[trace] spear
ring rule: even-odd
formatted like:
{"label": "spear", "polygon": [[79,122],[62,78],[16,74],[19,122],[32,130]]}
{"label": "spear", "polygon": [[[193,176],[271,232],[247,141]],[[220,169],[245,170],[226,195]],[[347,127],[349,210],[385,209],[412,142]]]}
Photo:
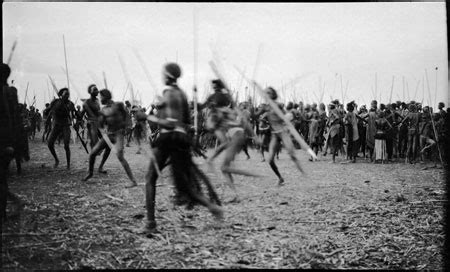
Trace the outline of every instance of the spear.
{"label": "spear", "polygon": [[392,96],[393,92],[394,82],[395,76],[393,76],[392,81],[391,89],[389,99],[389,103],[393,102],[392,101]]}
{"label": "spear", "polygon": [[13,44],[12,47],[11,51],[6,64],[9,65],[12,59],[13,54],[15,50],[17,43],[17,39],[16,39]]}
{"label": "spear", "polygon": [[108,88],[107,81],[105,72],[103,70],[102,72],[104,81],[104,85],[107,90]]}
{"label": "spear", "polygon": [[436,72],[436,78],[435,93],[435,98],[434,103],[436,106],[437,98],[437,92],[438,76],[438,67],[435,68]]}
{"label": "spear", "polygon": [[414,97],[412,98],[417,99],[417,93],[420,82],[420,80],[418,80],[415,91],[414,96]]}
{"label": "spear", "polygon": [[[72,79],[69,78],[69,81],[73,88],[77,94],[78,97],[81,97],[80,93],[77,87],[73,82]],[[66,71],[61,65],[61,69],[62,69],[65,74],[66,72]]]}
{"label": "spear", "polygon": [[123,96],[122,101],[124,101],[126,94],[127,94],[130,83],[128,83],[126,89],[126,90]]}
{"label": "spear", "polygon": [[67,87],[69,90],[70,92],[69,81],[69,73],[68,69],[67,56],[66,51],[65,38],[63,34],[63,40],[64,52],[65,62],[67,82]]}
{"label": "spear", "polygon": [[377,73],[375,73],[375,100],[376,98],[378,93],[377,90]]}
{"label": "spear", "polygon": [[194,6],[193,27],[193,36],[194,44],[193,48],[194,52],[193,51],[194,57],[194,85],[193,92],[194,114],[194,120],[195,140],[197,144],[198,128],[198,114],[197,93],[197,80],[198,58],[198,23],[197,21],[198,11],[196,6]]}
{"label": "spear", "polygon": [[134,94],[133,87],[130,80],[126,69],[125,64],[121,56],[119,55],[118,54],[119,61],[121,65],[124,75],[126,81],[129,85],[130,87],[130,91],[132,102],[132,104],[134,104],[135,98]]}
{"label": "spear", "polygon": [[[438,140],[439,140],[434,121],[432,114],[433,110],[431,106],[430,107],[430,115],[433,128],[434,135],[436,140],[436,143],[440,159],[442,166],[443,164],[443,162],[440,147]],[[425,72],[427,83],[427,87],[429,95],[430,103],[431,101],[431,93],[428,78],[427,71],[425,68]]]}
{"label": "spear", "polygon": [[402,80],[403,90],[403,95],[402,100],[405,101],[405,81],[404,76],[402,76]]}
{"label": "spear", "polygon": [[29,85],[29,81],[27,84],[26,91],[25,95],[24,104],[26,103],[27,95]]}
{"label": "spear", "polygon": [[409,86],[408,81],[405,81],[406,85],[406,89],[409,102],[411,100],[409,90]]}

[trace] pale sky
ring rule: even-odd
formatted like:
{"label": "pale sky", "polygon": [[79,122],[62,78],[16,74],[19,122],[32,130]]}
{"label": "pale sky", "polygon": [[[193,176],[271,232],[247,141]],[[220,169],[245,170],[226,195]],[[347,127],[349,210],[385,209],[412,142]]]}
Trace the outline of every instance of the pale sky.
{"label": "pale sky", "polygon": [[[342,94],[347,89],[345,101],[355,100],[359,104],[369,104],[377,88],[377,99],[386,104],[389,97],[393,78],[395,76],[392,100],[418,100],[428,104],[429,97],[428,86],[431,91],[431,102],[434,107],[440,101],[448,102],[448,68],[445,3],[412,3],[408,2],[386,3],[131,3],[101,3],[89,2],[49,3],[35,2],[21,3],[3,3],[3,62],[9,57],[13,42],[17,39],[17,46],[10,65],[13,71],[10,78],[19,91],[19,100],[24,101],[26,85],[29,81],[28,102],[36,95],[37,105],[40,110],[48,99],[47,79],[50,74],[59,88],[67,86],[66,75],[61,68],[65,67],[63,39],[65,35],[69,74],[71,81],[71,99],[88,98],[87,86],[95,82],[99,88],[104,88],[102,72],[106,74],[108,87],[113,90],[113,99],[122,100],[127,84],[117,55],[123,58],[138,100],[142,97],[142,106],[147,106],[153,101],[155,93],[132,49],[138,49],[160,94],[162,90],[161,69],[166,61],[178,61],[184,73],[178,82],[190,97],[194,81],[194,5],[198,12],[198,66],[197,85],[199,89],[199,101],[203,100],[209,81],[215,77],[207,63],[213,58],[212,49],[216,51],[222,63],[224,77],[232,89],[239,89],[240,100],[244,100],[244,87],[248,85],[235,70],[234,65],[245,71],[248,77],[254,77],[262,85],[275,86],[283,100],[302,99],[308,102],[318,101],[324,88],[323,102],[328,103],[331,97],[342,101]],[[124,100],[131,98],[128,90]],[[295,85],[287,84],[297,78]],[[428,74],[428,85],[425,76],[425,68]]]}

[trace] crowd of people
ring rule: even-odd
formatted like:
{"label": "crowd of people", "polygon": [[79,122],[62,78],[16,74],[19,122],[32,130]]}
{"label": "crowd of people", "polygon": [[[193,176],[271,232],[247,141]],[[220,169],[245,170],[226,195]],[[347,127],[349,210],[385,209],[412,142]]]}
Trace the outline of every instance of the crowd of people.
{"label": "crowd of people", "polygon": [[[11,69],[5,64],[1,65],[2,99],[0,106],[0,127],[2,162],[1,172],[2,184],[2,218],[6,217],[6,199],[9,198],[19,206],[24,204],[8,189],[6,179],[10,162],[14,158],[20,175],[22,162],[30,160],[28,141],[35,140],[36,133],[42,131],[42,142],[46,142],[57,169],[60,161],[55,151],[55,142],[63,142],[66,158],[66,168],[70,169],[71,154],[70,143],[80,142],[89,155],[88,174],[81,179],[86,182],[94,176],[95,158],[102,154],[97,173],[107,174],[103,167],[111,152],[115,154],[128,176],[127,188],[136,187],[137,183],[130,166],[124,155],[124,149],[134,142],[138,147],[137,154],[143,152],[142,144],[149,144],[151,156],[145,185],[147,214],[146,231],[156,229],[155,211],[156,180],[165,166],[172,165],[177,203],[190,205],[199,204],[205,206],[216,218],[223,218],[223,208],[208,178],[194,162],[192,156],[203,156],[212,168],[213,161],[221,153],[225,154],[220,166],[227,184],[235,194],[233,201],[239,201],[239,196],[233,183],[233,175],[258,176],[258,174],[232,165],[235,156],[243,150],[249,160],[248,147],[256,149],[262,161],[266,161],[266,151],[269,165],[278,179],[278,184],[283,185],[285,181],[275,162],[283,147],[299,172],[304,173],[304,169],[295,153],[295,149],[306,149],[293,134],[298,133],[314,152],[310,159],[314,163],[329,154],[331,159],[330,163],[336,163],[336,157],[342,156],[341,163],[369,162],[378,163],[402,162],[409,163],[424,162],[443,163],[443,140],[449,132],[449,109],[441,102],[436,113],[431,107],[414,101],[380,103],[373,99],[369,108],[354,101],[344,104],[335,99],[327,105],[320,103],[305,104],[301,100],[280,104],[277,90],[271,87],[261,90],[268,100],[257,106],[252,98],[242,102],[236,100],[222,78],[211,80],[213,91],[204,102],[188,101],[187,95],[177,84],[177,79],[183,74],[177,63],[167,63],[163,70],[165,88],[157,103],[150,105],[148,109],[128,102],[114,101],[108,88],[99,90],[95,84],[88,86],[87,91],[89,98],[82,100],[82,105],[75,105],[70,99],[70,90],[64,87],[58,91],[58,97],[46,103],[41,115],[38,109],[18,102],[17,89],[7,84]],[[208,159],[205,151],[211,148],[215,150]],[[202,192],[203,184],[208,189],[208,197]],[[287,128],[294,127],[294,132]]]}

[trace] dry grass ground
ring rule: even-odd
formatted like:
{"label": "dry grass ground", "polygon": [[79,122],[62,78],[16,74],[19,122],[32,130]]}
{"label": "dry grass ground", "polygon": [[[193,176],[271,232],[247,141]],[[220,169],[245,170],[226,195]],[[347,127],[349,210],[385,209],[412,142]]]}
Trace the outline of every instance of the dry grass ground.
{"label": "dry grass ground", "polygon": [[[251,159],[247,160],[243,153],[237,157],[236,165],[263,174],[262,178],[236,177],[235,182],[242,200],[238,203],[226,203],[233,197],[228,187],[220,198],[224,201],[225,221],[218,224],[203,206],[190,211],[182,207],[174,207],[171,201],[170,171],[165,168],[157,190],[157,215],[159,233],[150,239],[138,232],[145,222],[144,181],[148,160],[144,155],[136,155],[136,146],[126,148],[125,155],[140,183],[139,187],[124,189],[126,176],[117,159],[112,155],[105,167],[109,173],[105,175],[97,174],[88,182],[80,181],[87,169],[87,155],[79,144],[71,145],[73,161],[72,170],[65,170],[65,159],[62,145],[56,148],[62,163],[57,170],[51,168],[53,161],[45,145],[36,140],[30,143],[31,161],[23,165],[24,173],[20,177],[12,174],[9,187],[28,203],[20,217],[11,219],[2,226],[2,270],[26,269],[137,268],[335,268],[372,269],[441,269],[443,265],[442,252],[444,241],[443,221],[444,185],[442,169],[420,170],[426,165],[397,163],[381,165],[361,161],[355,164],[330,164],[329,156],[317,162],[309,162],[306,154],[300,150],[296,153],[308,173],[308,178],[298,173],[283,150],[277,163],[286,180],[286,185],[278,188],[276,178],[268,166],[254,150],[250,150]],[[207,173],[218,192],[222,192],[223,177],[217,173]],[[203,164],[203,159],[195,158],[198,163]]]}

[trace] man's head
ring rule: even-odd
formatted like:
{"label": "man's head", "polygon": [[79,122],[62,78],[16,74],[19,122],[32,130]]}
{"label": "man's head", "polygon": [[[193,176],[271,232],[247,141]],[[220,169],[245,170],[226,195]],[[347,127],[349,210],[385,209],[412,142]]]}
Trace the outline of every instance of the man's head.
{"label": "man's head", "polygon": [[81,108],[81,107],[82,106],[78,105],[76,107],[79,112]]}
{"label": "man's head", "polygon": [[291,110],[293,107],[293,102],[288,102],[287,107],[286,105],[286,110]]}
{"label": "man's head", "polygon": [[371,103],[371,108],[373,109],[377,109],[377,106],[378,104],[376,100],[373,100]]}
{"label": "man's head", "polygon": [[317,104],[316,103],[312,103],[311,108],[314,112],[315,111],[317,110]]}
{"label": "man's head", "polygon": [[215,92],[217,92],[221,91],[224,87],[224,86],[223,82],[219,79],[216,79],[211,81],[212,87]]}
{"label": "man's head", "polygon": [[51,105],[48,103],[46,103],[45,106],[47,108]]}
{"label": "man's head", "polygon": [[324,103],[320,103],[319,105],[319,109],[322,111],[325,111],[325,104]]}
{"label": "man's head", "polygon": [[127,100],[125,102],[126,107],[129,107],[127,108],[131,107],[131,103]]}
{"label": "man's head", "polygon": [[3,63],[0,66],[0,79],[2,84],[8,83],[7,82],[7,80],[10,75],[11,71],[10,67],[7,64]]}
{"label": "man's head", "polygon": [[58,95],[61,99],[66,100],[68,100],[70,95],[69,90],[68,88],[63,88],[59,90]]}
{"label": "man's head", "polygon": [[99,92],[97,86],[95,84],[91,84],[90,86],[89,84],[88,91],[88,92],[91,96],[96,97],[97,97]]}
{"label": "man's head", "polygon": [[265,90],[265,91],[268,95],[270,99],[275,100],[279,97],[278,96],[277,93],[275,89],[271,87],[267,87]]}
{"label": "man's head", "polygon": [[350,112],[353,112],[354,108],[354,104],[352,103],[348,103],[346,106],[346,110]]}
{"label": "man's head", "polygon": [[112,96],[110,91],[106,89],[102,89],[99,93],[100,93],[100,100],[102,104],[105,104],[112,99]]}
{"label": "man's head", "polygon": [[442,110],[445,106],[446,105],[442,102],[439,102],[438,107],[439,110]]}
{"label": "man's head", "polygon": [[183,74],[179,65],[175,63],[168,63],[164,65],[162,75],[163,73],[163,81],[165,85],[169,85],[173,83],[176,83],[177,79]]}

